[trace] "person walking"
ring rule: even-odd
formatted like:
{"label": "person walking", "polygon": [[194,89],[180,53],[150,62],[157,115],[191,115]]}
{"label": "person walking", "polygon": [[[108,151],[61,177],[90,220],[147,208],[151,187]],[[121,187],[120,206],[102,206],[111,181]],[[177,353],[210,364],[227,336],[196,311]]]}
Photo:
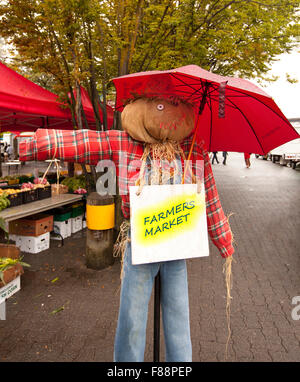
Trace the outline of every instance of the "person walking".
{"label": "person walking", "polygon": [[226,163],[228,152],[227,151],[223,151],[223,155],[222,153],[223,157],[223,165],[226,165]]}
{"label": "person walking", "polygon": [[250,168],[251,165],[250,160],[251,153],[244,153],[244,157],[246,166],[248,168]]}
{"label": "person walking", "polygon": [[9,143],[7,149],[8,159],[14,159],[12,158],[13,150],[13,149],[11,145]]}
{"label": "person walking", "polygon": [[7,162],[8,160],[8,154],[7,150],[8,146],[7,142],[5,142],[4,151],[4,162]]}
{"label": "person walking", "polygon": [[213,152],[212,163],[213,164],[214,164],[214,160],[216,160],[219,165],[219,163],[217,155],[218,152]]}

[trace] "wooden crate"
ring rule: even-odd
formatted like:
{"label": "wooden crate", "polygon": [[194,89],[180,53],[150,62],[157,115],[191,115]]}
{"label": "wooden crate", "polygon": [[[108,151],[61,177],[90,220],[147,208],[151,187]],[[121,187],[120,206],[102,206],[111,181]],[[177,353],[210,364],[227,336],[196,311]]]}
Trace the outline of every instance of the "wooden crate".
{"label": "wooden crate", "polygon": [[66,185],[60,184],[56,185],[58,184],[52,184],[51,187],[51,193],[52,195],[56,195],[61,194],[68,193],[68,187]]}

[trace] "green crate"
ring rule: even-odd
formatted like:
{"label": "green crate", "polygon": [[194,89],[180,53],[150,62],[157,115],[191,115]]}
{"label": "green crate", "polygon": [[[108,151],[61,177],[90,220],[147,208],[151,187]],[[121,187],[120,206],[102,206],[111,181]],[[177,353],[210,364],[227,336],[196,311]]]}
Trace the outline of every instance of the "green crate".
{"label": "green crate", "polygon": [[84,214],[85,211],[83,206],[76,206],[78,207],[74,207],[72,208],[71,217],[74,218]]}
{"label": "green crate", "polygon": [[64,221],[69,219],[70,217],[71,219],[72,209],[70,208],[66,208],[63,207],[55,209],[53,211],[54,218],[54,221]]}
{"label": "green crate", "polygon": [[33,183],[34,179],[34,176],[20,175],[18,176],[19,182],[20,184],[24,183],[28,183],[29,182]]}

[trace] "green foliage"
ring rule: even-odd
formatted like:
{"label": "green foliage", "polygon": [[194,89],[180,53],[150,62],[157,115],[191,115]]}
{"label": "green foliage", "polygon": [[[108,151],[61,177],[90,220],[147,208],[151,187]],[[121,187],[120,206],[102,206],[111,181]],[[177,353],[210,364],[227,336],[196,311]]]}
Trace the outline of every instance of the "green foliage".
{"label": "green foliage", "polygon": [[294,83],[298,83],[298,79],[296,78],[292,78],[287,72],[286,74],[286,79],[289,83],[294,84]]}
{"label": "green foliage", "polygon": [[1,280],[3,284],[5,284],[4,277],[4,271],[16,265],[16,264],[20,264],[21,266],[30,267],[30,265],[26,263],[21,261],[22,259],[23,258],[18,259],[4,258],[0,258],[0,280]]}
{"label": "green foliage", "polygon": [[67,186],[68,186],[69,192],[73,192],[79,188],[85,188],[87,187],[85,178],[82,174],[81,176],[72,177],[68,177],[64,179],[61,183]]}
{"label": "green foliage", "polygon": [[206,0],[202,1],[188,0],[181,1],[167,0],[42,0],[6,0],[0,4],[0,35],[15,46],[18,52],[16,63],[21,68],[30,68],[30,76],[36,75],[41,78],[39,83],[43,83],[60,95],[61,99],[70,102],[67,95],[79,83],[87,88],[92,99],[95,99],[95,89],[102,92],[112,88],[112,83],[107,79],[132,72],[156,69],[167,69],[193,63],[223,75],[237,75],[250,78],[265,75],[276,56],[292,49],[299,34],[299,0],[274,0],[252,1]]}
{"label": "green foliage", "polygon": [[8,235],[8,231],[6,227],[5,221],[1,216],[0,218],[0,229],[2,229],[4,231],[5,235]]}
{"label": "green foliage", "polygon": [[[0,211],[6,208],[10,205],[10,201],[8,197],[8,194],[4,192],[1,194],[0,195]],[[2,229],[2,226],[0,222],[0,226]]]}

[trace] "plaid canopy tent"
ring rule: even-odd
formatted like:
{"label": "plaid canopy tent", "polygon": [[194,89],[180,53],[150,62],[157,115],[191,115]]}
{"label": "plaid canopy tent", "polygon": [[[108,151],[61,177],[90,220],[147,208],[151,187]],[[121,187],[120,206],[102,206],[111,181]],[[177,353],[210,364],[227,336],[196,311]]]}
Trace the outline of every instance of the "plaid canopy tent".
{"label": "plaid canopy tent", "polygon": [[[71,114],[70,110],[58,101],[58,96],[25,78],[0,62],[0,132],[7,131],[34,131],[40,128],[44,128],[73,129]],[[85,112],[88,123],[90,129],[95,129],[95,120],[92,105],[86,91],[82,98],[83,108]],[[108,128],[111,128],[113,121],[113,109],[107,105],[108,124]],[[99,109],[101,117],[103,112]]]}

